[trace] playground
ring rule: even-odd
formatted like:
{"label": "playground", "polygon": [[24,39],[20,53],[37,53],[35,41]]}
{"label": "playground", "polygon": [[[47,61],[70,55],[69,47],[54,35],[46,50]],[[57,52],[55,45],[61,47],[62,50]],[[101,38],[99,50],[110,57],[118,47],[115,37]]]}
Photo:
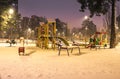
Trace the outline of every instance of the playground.
{"label": "playground", "polygon": [[[1,50],[0,55],[0,63],[1,61],[0,70],[0,79],[69,79],[97,79],[119,79],[120,69],[119,71],[120,65],[120,56],[119,52],[120,50],[118,45],[117,48],[113,49],[108,49],[110,48],[103,49],[103,47],[108,43],[105,43],[105,37],[106,39],[105,33],[96,33],[95,38],[95,42],[92,41],[95,48],[99,45],[101,49],[95,50],[96,49],[90,50],[91,49],[84,47],[90,44],[88,39],[86,44],[83,40],[82,42],[84,43],[79,43],[74,40],[69,40],[64,37],[57,36],[56,31],[56,23],[54,22],[49,22],[45,24],[41,24],[41,25],[38,29],[38,36],[37,40],[33,43],[26,43],[24,39],[20,40],[20,42],[14,45],[10,46],[6,46],[1,45],[0,50]],[[22,54],[19,52],[23,51],[23,55],[19,55]],[[97,38],[99,38],[99,42],[98,43]],[[61,49],[65,49],[66,50],[61,50]],[[24,46],[24,50],[21,49],[23,49]]]}
{"label": "playground", "polygon": [[[33,43],[24,44],[25,50],[25,54],[23,55],[19,55],[18,51],[20,43],[15,44],[17,45],[12,45],[11,47],[6,44],[7,45],[0,45],[1,46],[0,49],[1,50],[0,55],[0,63],[1,61],[0,68],[0,79],[97,79],[119,79],[120,77],[119,75],[120,73],[119,67],[120,69],[120,62],[119,64],[120,58],[120,52],[119,54],[120,48],[120,44],[114,49],[108,49],[110,48],[103,49],[103,48],[96,50],[95,49],[91,50],[88,48],[83,47],[85,46],[80,46],[80,51],[77,50],[79,49],[74,49],[72,53],[69,53],[69,57],[67,54],[68,52],[65,50],[61,50],[60,57],[59,54],[60,50],[56,46],[54,50],[54,44],[56,45],[55,41],[56,37],[53,38],[51,37],[45,37],[45,35],[41,36],[43,37],[38,37],[41,38],[48,39],[46,44],[43,43],[47,41],[46,40],[42,40],[42,46],[40,42],[38,43],[41,45],[36,47],[36,43],[32,44]],[[57,37],[60,40],[68,47],[64,49],[73,48],[73,45],[77,46],[76,43],[74,45],[72,41],[70,45],[67,40],[63,39],[65,38]],[[49,44],[47,43],[51,42],[53,45],[53,47],[52,48],[48,48]],[[40,40],[41,42],[41,39],[37,39]]]}
{"label": "playground", "polygon": [[[56,30],[56,22],[54,21],[47,21],[49,22],[45,23],[42,22],[38,28],[38,34],[36,46],[41,48],[48,49],[50,48],[55,49],[60,46],[60,51],[62,47],[63,48],[62,46],[64,45],[68,47],[65,48],[64,46],[64,49],[67,49],[68,52],[68,49],[72,47],[74,44],[74,48],[76,45],[77,47],[80,46],[85,46],[87,48],[97,48],[95,49],[100,48],[102,47],[103,48],[108,47],[108,40],[107,33],[103,32],[97,32],[93,35],[88,38],[89,39],[83,39],[86,41],[80,41],[80,38],[78,43],[77,41],[76,43],[76,40],[73,40],[73,37],[69,38],[66,36],[62,37],[64,36],[58,36],[56,32],[57,28]],[[61,43],[61,46],[58,44]],[[93,36],[95,37],[92,37]],[[81,42],[83,43],[80,43]],[[69,56],[69,53],[68,54]]]}

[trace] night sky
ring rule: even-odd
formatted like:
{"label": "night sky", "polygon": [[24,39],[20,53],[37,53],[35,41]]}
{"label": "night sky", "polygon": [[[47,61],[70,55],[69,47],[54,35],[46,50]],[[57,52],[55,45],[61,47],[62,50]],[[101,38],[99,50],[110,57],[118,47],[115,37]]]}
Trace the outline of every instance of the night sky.
{"label": "night sky", "polygon": [[[31,15],[44,16],[47,18],[51,18],[53,19],[58,18],[63,21],[67,23],[69,27],[70,25],[71,29],[73,27],[81,27],[81,23],[84,19],[84,16],[89,14],[89,12],[84,13],[80,12],[79,13],[80,4],[76,2],[78,1],[74,0],[19,0],[19,13],[21,13],[23,17],[24,16],[28,16],[30,17]],[[98,27],[102,27],[103,24],[102,21],[103,18],[101,17],[95,17],[92,19],[97,26]]]}

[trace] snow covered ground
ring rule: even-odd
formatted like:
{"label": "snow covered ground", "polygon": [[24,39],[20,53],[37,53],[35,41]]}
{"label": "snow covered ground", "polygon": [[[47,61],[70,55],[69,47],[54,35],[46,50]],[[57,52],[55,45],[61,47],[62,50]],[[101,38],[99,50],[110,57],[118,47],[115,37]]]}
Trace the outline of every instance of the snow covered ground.
{"label": "snow covered ground", "polygon": [[81,55],[78,55],[78,49],[74,50],[72,54],[70,52],[70,56],[67,56],[67,54],[66,50],[64,50],[62,51],[60,56],[58,56],[58,50],[46,49],[48,50],[43,50],[39,48],[30,46],[26,46],[25,51],[26,55],[24,56],[19,56],[18,53],[18,46],[9,47],[7,46],[1,46],[0,49],[0,79],[120,79],[120,47],[118,47],[114,49],[97,49],[99,50],[91,49],[93,50],[81,48]]}

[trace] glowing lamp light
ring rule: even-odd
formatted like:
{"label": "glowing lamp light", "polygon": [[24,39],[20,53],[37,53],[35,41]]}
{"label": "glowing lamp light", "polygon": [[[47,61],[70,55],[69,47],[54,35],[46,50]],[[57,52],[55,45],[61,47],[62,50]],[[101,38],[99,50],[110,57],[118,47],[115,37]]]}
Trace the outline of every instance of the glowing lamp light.
{"label": "glowing lamp light", "polygon": [[9,13],[12,14],[14,13],[14,10],[13,9],[9,9]]}
{"label": "glowing lamp light", "polygon": [[88,16],[83,17],[86,19],[84,20],[88,19]]}

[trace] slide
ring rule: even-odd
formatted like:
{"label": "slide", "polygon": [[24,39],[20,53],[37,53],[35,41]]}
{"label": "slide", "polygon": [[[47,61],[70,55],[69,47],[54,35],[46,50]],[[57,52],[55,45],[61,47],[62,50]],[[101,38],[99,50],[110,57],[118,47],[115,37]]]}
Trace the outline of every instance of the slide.
{"label": "slide", "polygon": [[61,37],[56,37],[59,39],[62,41],[63,41],[63,42],[66,46],[70,46],[69,45],[68,41]]}

